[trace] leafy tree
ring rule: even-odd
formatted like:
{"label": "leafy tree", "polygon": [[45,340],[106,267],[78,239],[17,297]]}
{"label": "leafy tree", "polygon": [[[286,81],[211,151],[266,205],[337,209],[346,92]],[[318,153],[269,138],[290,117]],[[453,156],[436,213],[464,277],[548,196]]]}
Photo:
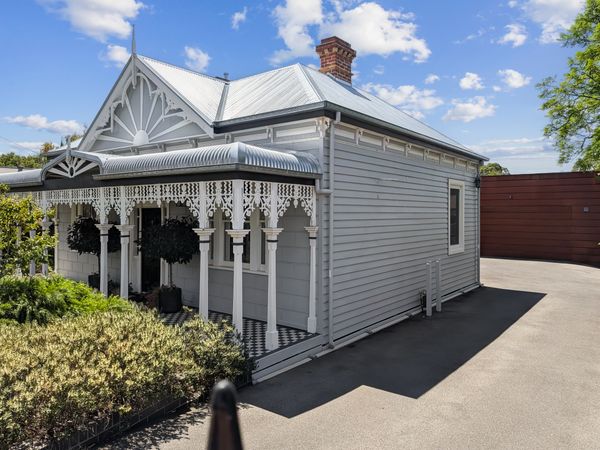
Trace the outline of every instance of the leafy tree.
{"label": "leafy tree", "polygon": [[493,163],[488,163],[484,165],[480,168],[480,174],[483,176],[489,176],[508,175],[510,174],[509,170],[498,163],[492,162]]}
{"label": "leafy tree", "polygon": [[544,131],[545,136],[553,139],[559,151],[559,163],[575,161],[574,170],[600,170],[600,0],[587,0],[586,8],[577,18],[567,33],[563,34],[560,39],[565,47],[578,48],[574,56],[568,59],[569,70],[559,83],[554,76],[547,78],[538,84],[540,98],[545,101],[542,106],[550,120]]}
{"label": "leafy tree", "polygon": [[[16,198],[7,194],[8,190],[5,186],[0,186],[0,276],[11,274],[20,269],[25,274],[31,260],[37,264],[48,263],[47,249],[55,245],[55,238],[46,231],[41,230],[40,225],[44,215],[42,211],[33,201],[30,197],[24,198]],[[34,238],[28,235],[31,230],[36,230]]]}
{"label": "leafy tree", "polygon": [[40,148],[40,153],[42,154],[46,154],[50,151],[56,148],[54,144],[51,142],[46,142],[42,144]]}
{"label": "leafy tree", "polygon": [[[101,251],[100,234],[100,230],[95,226],[99,222],[93,218],[85,217],[78,217],[68,229],[67,244],[69,248],[76,251],[80,254],[92,254],[97,256],[98,260],[98,269],[100,266],[100,255]],[[108,244],[107,248],[109,254],[120,250],[120,233],[114,226],[109,229],[108,238]]]}
{"label": "leafy tree", "polygon": [[18,155],[13,152],[9,152],[11,153],[0,154],[0,166],[5,167],[34,168],[38,168],[42,167],[46,159],[40,155],[34,155],[24,156]]}

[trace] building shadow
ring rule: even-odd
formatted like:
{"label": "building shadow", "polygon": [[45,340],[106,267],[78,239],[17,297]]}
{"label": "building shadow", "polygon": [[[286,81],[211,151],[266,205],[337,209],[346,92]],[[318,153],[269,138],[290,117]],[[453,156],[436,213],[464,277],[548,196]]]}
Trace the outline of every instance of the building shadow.
{"label": "building shadow", "polygon": [[193,425],[197,425],[207,420],[208,411],[207,407],[192,407],[174,412],[165,418],[156,419],[147,424],[141,424],[133,428],[115,439],[93,447],[98,450],[120,449],[125,450],[143,450],[153,448],[158,448],[162,444],[188,437],[189,430]]}
{"label": "building shadow", "polygon": [[262,408],[286,417],[294,417],[337,398],[363,385],[417,399],[456,370],[497,338],[545,296],[541,293],[483,287],[444,303],[442,313],[426,318],[420,315],[395,325],[304,365],[241,391],[240,402]]}

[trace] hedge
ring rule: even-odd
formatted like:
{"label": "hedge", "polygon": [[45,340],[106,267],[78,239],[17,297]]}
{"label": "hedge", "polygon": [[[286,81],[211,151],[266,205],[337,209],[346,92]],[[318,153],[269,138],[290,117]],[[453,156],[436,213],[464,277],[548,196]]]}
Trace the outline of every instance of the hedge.
{"label": "hedge", "polygon": [[134,308],[129,301],[116,297],[105,297],[85,284],[67,279],[58,275],[47,277],[39,276],[29,277],[7,276],[0,278],[0,322],[13,322],[17,323],[34,322],[44,324],[54,319],[68,315],[78,315],[110,310],[125,311]]}
{"label": "hedge", "polygon": [[24,325],[0,324],[0,447],[50,445],[57,440],[100,421],[108,421],[115,413],[124,414],[146,408],[166,397],[183,397],[191,399],[205,396],[216,380],[223,378],[235,379],[240,376],[248,365],[243,347],[235,337],[233,328],[226,324],[215,324],[195,318],[181,327],[165,326],[153,313],[134,309],[123,312],[112,311],[67,318],[44,325],[29,323]]}

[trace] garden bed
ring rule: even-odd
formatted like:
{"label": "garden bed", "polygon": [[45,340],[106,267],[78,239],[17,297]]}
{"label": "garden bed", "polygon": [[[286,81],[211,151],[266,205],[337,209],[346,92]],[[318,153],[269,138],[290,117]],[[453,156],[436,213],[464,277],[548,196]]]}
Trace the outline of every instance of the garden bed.
{"label": "garden bed", "polygon": [[[61,448],[86,445],[113,435],[142,421],[149,420],[191,400],[204,398],[218,379],[238,379],[251,368],[244,348],[230,325],[205,322],[198,318],[192,319],[180,327],[171,327],[163,324],[154,312],[141,310],[126,302],[126,307],[112,308],[101,302],[99,307],[71,310],[59,307],[53,314],[37,312],[36,305],[54,303],[55,295],[42,296],[46,300],[30,303],[27,299],[39,299],[31,290],[23,289],[22,306],[30,313],[11,318],[4,315],[4,324],[0,324],[0,449],[27,446]],[[8,297],[1,287],[15,286],[15,281],[0,280],[0,299]],[[61,280],[49,280],[50,284],[63,285]],[[39,280],[31,282],[34,287],[45,282]]]}

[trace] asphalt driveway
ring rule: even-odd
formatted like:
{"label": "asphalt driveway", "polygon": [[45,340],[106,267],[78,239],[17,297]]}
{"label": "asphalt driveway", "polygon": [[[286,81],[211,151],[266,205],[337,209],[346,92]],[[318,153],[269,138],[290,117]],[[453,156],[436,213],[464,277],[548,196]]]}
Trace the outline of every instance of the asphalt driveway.
{"label": "asphalt driveway", "polygon": [[[244,444],[249,449],[496,448],[600,448],[600,269],[576,265],[546,262],[482,259],[482,279],[485,287],[444,304],[444,311],[430,319],[414,318],[255,386],[242,390],[240,415]],[[106,448],[196,449],[205,447],[209,420],[204,409],[196,409],[132,433]]]}

